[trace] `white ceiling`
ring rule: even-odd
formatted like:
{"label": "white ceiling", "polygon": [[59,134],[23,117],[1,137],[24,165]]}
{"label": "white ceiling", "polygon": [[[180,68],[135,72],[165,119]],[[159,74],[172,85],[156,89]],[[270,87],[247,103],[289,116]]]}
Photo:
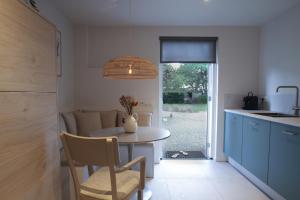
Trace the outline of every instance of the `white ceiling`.
{"label": "white ceiling", "polygon": [[126,26],[130,25],[141,26],[189,26],[212,25],[244,25],[249,26],[262,24],[286,11],[300,2],[300,0],[130,0],[52,0],[74,23],[79,24],[110,26]]}

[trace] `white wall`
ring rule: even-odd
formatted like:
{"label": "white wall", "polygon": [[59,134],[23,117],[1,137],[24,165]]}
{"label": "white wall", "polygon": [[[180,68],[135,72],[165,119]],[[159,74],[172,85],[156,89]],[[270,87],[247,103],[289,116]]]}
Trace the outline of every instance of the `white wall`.
{"label": "white wall", "polygon": [[[40,14],[54,24],[61,33],[62,45],[62,76],[58,78],[58,84],[57,99],[58,111],[64,111],[73,110],[75,107],[74,101],[75,97],[74,92],[74,78],[75,74],[74,59],[74,36],[73,38],[74,31],[73,26],[70,20],[64,16],[60,10],[56,8],[52,1],[45,0],[36,0],[37,4],[40,11]],[[69,183],[72,189],[72,181],[69,177],[68,168],[64,167],[65,168],[61,168],[61,182],[56,184],[62,184],[62,190],[61,199],[68,200],[75,199],[74,192],[70,192]],[[61,130],[61,121],[59,129]]]}
{"label": "white wall", "polygon": [[[291,111],[291,106],[295,104],[294,101],[295,96],[290,96],[275,94],[276,87],[280,85],[295,85],[300,87],[300,14],[300,3],[298,6],[294,7],[284,14],[272,20],[262,27],[261,36],[261,49],[259,79],[259,89],[261,94],[267,94],[271,110],[287,112]],[[293,91],[287,91],[288,93],[292,94],[296,93]]]}
{"label": "white wall", "polygon": [[158,126],[159,122],[158,116],[159,106],[159,80],[133,80],[129,81],[115,80],[107,80],[102,78],[101,66],[109,59],[118,56],[131,54],[148,58],[159,66],[159,36],[215,36],[219,37],[218,43],[219,67],[218,119],[217,160],[224,160],[223,149],[223,120],[224,98],[225,94],[245,94],[251,90],[257,93],[258,87],[259,41],[259,28],[255,27],[135,27],[131,28],[117,27],[91,27],[77,26],[75,30],[75,52],[76,74],[75,83],[76,107],[93,109],[97,108],[104,109],[109,109],[119,107],[118,99],[122,94],[135,96],[139,100],[147,104],[152,104],[154,111],[154,126]]}
{"label": "white wall", "polygon": [[60,32],[61,30],[62,38],[62,77],[58,78],[58,107],[59,111],[72,110],[74,107],[74,78],[75,74],[74,73],[75,69],[74,64],[74,47],[73,26],[70,20],[63,15],[61,11],[56,8],[54,4],[49,1],[45,0],[38,0],[37,3],[41,15],[43,16],[55,25]]}

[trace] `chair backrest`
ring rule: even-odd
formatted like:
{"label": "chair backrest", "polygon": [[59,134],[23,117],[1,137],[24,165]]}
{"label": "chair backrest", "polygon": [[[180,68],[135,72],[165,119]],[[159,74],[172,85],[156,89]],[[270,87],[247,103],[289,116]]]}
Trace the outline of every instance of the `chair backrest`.
{"label": "chair backrest", "polygon": [[69,158],[74,162],[78,163],[82,165],[91,165],[104,166],[119,165],[119,155],[117,139],[116,137],[85,137],[77,136],[63,132],[61,136],[66,153],[69,154]]}
{"label": "chair backrest", "polygon": [[104,166],[108,166],[110,171],[111,187],[112,189],[113,199],[116,199],[116,179],[114,171],[114,167],[119,164],[119,155],[117,139],[116,137],[109,137],[103,138],[97,137],[86,137],[76,136],[62,131],[61,138],[63,143],[64,149],[70,168],[74,183],[76,195],[76,199],[80,199],[80,188],[82,187],[78,179],[78,175],[76,171],[75,166],[77,164],[85,166],[86,164],[89,168],[89,174],[91,175],[90,171],[93,171],[92,166],[94,165],[103,167]]}

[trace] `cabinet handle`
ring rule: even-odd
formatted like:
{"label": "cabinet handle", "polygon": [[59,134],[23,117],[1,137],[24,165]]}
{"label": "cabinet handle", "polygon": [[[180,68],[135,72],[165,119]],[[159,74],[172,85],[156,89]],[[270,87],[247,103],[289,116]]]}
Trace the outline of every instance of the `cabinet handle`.
{"label": "cabinet handle", "polygon": [[289,131],[283,131],[282,133],[286,135],[293,136],[297,135],[298,133],[293,132]]}

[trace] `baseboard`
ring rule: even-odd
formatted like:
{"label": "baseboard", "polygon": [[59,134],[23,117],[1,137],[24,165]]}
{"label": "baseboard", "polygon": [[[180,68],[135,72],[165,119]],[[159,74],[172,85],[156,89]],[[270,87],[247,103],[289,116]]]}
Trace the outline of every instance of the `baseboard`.
{"label": "baseboard", "polygon": [[270,187],[265,183],[263,182],[250,172],[241,165],[231,158],[229,156],[228,161],[228,162],[242,174],[246,177],[255,185],[262,191],[268,195],[271,198],[275,200],[287,200],[283,197],[278,193]]}

